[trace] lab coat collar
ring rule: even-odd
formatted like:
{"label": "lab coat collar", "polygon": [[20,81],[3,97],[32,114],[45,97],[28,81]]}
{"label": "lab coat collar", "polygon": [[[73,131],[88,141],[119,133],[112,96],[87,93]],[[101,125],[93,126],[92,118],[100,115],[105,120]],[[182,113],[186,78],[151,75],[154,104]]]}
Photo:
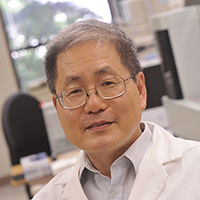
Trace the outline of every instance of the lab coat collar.
{"label": "lab coat collar", "polygon": [[153,134],[152,142],[140,165],[130,196],[130,199],[138,199],[142,200],[151,199],[157,199],[159,195],[165,186],[168,178],[167,172],[164,165],[182,158],[182,153],[178,143],[175,138],[163,129],[152,123],[147,123],[149,127]]}
{"label": "lab coat collar", "polygon": [[83,190],[78,176],[81,163],[81,158],[83,155],[83,151],[80,151],[75,165],[73,169],[72,167],[72,172],[71,170],[65,173],[64,174],[56,183],[56,185],[61,185],[64,187],[64,191],[62,195],[62,199],[65,200],[79,199],[84,200],[88,200]]}
{"label": "lab coat collar", "polygon": [[182,150],[176,138],[171,134],[167,131],[161,127],[151,122],[146,122],[150,129],[153,134],[152,141],[152,145],[154,146],[156,154],[156,156],[160,162],[160,163],[164,165],[171,162],[181,158],[183,157]]}

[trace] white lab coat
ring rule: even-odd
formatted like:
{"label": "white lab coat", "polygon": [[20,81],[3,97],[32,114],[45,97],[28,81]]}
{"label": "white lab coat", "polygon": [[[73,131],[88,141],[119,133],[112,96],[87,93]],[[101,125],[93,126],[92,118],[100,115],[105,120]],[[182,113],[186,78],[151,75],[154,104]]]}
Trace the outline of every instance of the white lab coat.
{"label": "white lab coat", "polygon": [[[143,159],[140,166],[130,195],[129,200],[200,200],[200,142],[189,141],[173,137],[172,135],[157,125],[151,123],[147,123],[153,134],[152,142]],[[83,152],[80,152],[75,167],[68,169],[54,177],[39,193],[35,195],[34,200],[87,200],[79,180],[78,175],[81,157]]]}

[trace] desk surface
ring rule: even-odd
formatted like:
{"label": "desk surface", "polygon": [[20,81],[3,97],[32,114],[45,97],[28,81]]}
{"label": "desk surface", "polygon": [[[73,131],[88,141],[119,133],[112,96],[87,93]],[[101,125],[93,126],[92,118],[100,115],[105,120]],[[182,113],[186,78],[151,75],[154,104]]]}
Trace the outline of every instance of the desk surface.
{"label": "desk surface", "polygon": [[[10,181],[11,185],[16,186],[24,184],[28,183],[27,182],[24,178],[24,175],[22,166],[19,164],[12,166],[11,171],[11,179]],[[57,156],[57,160],[65,159],[68,158],[72,157],[77,156],[80,150],[74,150],[72,151],[63,153]],[[53,179],[53,175],[47,175],[47,176],[36,179],[28,182],[30,186],[38,183],[47,183],[52,177]],[[51,162],[51,159],[50,160]]]}

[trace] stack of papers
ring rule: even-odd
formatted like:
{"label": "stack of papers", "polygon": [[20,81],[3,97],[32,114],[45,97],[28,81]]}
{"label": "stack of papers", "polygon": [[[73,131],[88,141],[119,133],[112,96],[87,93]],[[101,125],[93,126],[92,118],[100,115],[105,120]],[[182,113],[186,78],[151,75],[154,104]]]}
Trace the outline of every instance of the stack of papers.
{"label": "stack of papers", "polygon": [[48,156],[45,152],[40,152],[42,153],[35,154],[29,155],[31,156],[22,157],[20,160],[21,165],[23,169],[25,181],[29,181],[43,177],[51,174],[50,166],[50,162]]}

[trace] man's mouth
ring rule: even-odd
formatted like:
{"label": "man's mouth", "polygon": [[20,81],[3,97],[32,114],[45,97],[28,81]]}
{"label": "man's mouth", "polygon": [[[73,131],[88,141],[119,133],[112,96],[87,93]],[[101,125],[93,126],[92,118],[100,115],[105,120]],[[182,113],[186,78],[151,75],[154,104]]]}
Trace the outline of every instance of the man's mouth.
{"label": "man's mouth", "polygon": [[100,127],[99,128],[103,127],[102,128],[112,124],[114,122],[108,122],[102,121],[100,122],[96,122],[89,125],[86,129],[91,129],[96,128]]}

